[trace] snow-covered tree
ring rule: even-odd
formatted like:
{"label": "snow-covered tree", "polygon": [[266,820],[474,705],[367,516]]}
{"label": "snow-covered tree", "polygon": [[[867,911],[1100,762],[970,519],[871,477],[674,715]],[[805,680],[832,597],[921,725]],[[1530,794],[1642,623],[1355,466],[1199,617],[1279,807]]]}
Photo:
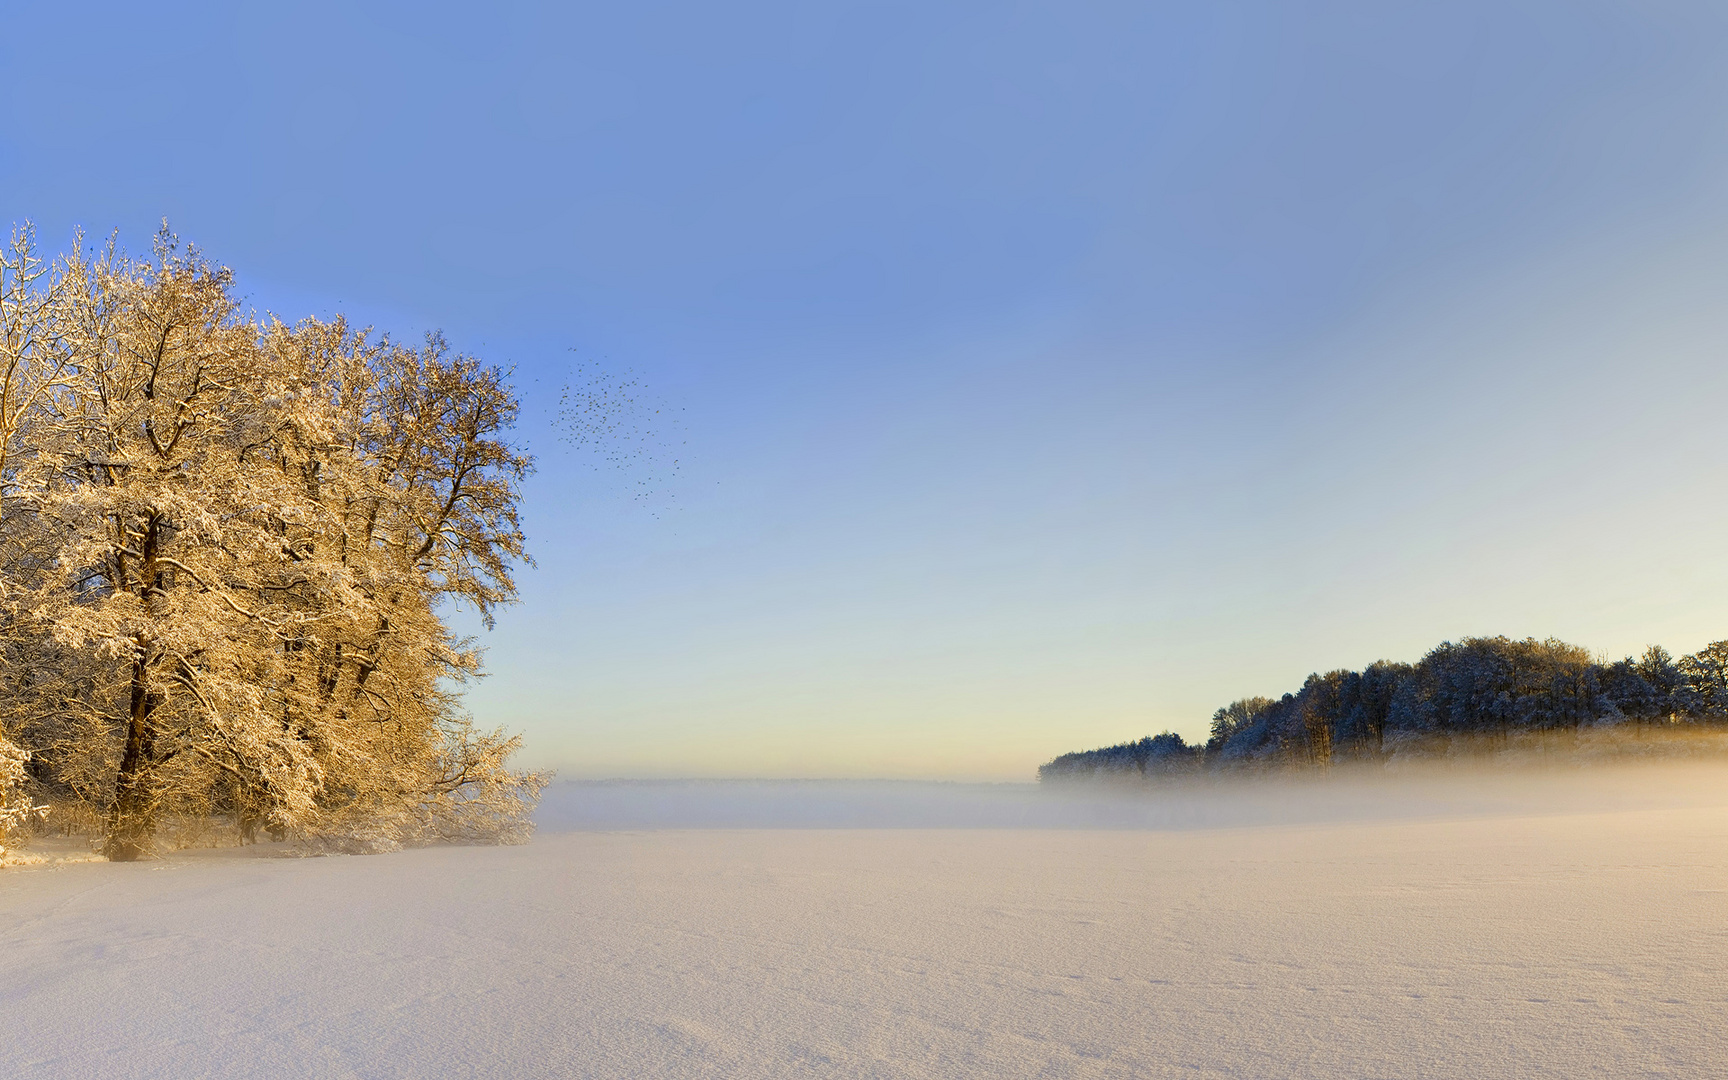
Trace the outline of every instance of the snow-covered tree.
{"label": "snow-covered tree", "polygon": [[1689,691],[1689,702],[1699,715],[1719,720],[1728,716],[1728,640],[1713,643],[1694,654],[1682,657],[1676,666]]}
{"label": "snow-covered tree", "polygon": [[459,685],[478,671],[477,653],[453,637],[439,614],[448,602],[472,604],[487,621],[516,594],[510,566],[525,557],[516,503],[530,461],[506,441],[517,405],[502,374],[432,338],[419,350],[351,331],[343,322],[262,323],[238,310],[229,274],[161,236],[153,260],[76,253],[58,263],[35,295],[48,317],[29,406],[19,413],[0,519],[10,670],[7,730],[21,733],[60,788],[106,810],[108,855],[129,860],[148,852],[162,814],[233,814],[248,835],[260,824],[348,847],[376,848],[431,838],[520,839],[542,778],[511,773],[503,764],[517,741],[477,732],[459,709]]}

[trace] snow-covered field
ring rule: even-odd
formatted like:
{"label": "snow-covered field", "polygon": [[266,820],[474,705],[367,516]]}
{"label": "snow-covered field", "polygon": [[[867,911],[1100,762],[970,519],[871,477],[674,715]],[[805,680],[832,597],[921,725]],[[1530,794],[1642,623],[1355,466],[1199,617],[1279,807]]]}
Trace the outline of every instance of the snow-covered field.
{"label": "snow-covered field", "polygon": [[1152,796],[1063,796],[1015,786],[816,784],[561,785],[549,790],[542,834],[526,848],[420,850],[376,857],[270,858],[268,848],[181,854],[148,864],[87,863],[0,871],[0,1077],[1553,1077],[1722,1076],[1728,1064],[1728,768],[1691,764],[1483,778],[1460,775],[1185,789]]}

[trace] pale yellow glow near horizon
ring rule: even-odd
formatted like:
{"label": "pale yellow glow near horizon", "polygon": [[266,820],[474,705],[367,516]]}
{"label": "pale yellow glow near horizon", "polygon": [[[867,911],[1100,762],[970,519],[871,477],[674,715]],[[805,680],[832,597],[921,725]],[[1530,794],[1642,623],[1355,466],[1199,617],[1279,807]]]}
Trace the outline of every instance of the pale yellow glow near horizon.
{"label": "pale yellow glow near horizon", "polygon": [[[1441,641],[1474,635],[1555,636],[1613,658],[1659,643],[1679,655],[1728,636],[1728,501],[1718,499],[1728,468],[1715,405],[1728,391],[1719,357],[1728,335],[1717,292],[1713,233],[1659,251],[1581,251],[1563,265],[1526,266],[1439,299],[1390,303],[1315,348],[1325,361],[1283,451],[1254,474],[1207,473],[1171,480],[1158,496],[1122,493],[1122,504],[1079,506],[1075,520],[1029,522],[1027,536],[982,536],[979,556],[906,554],[887,564],[816,551],[803,586],[812,599],[749,609],[748,619],[679,617],[680,594],[644,598],[638,623],[605,628],[570,644],[564,671],[512,672],[487,687],[488,718],[529,732],[525,761],[577,776],[862,776],[1026,780],[1050,757],[1168,730],[1203,739],[1213,710],[1239,697],[1294,692],[1308,673],[1418,657]],[[715,613],[736,601],[706,581]],[[1328,387],[1368,387],[1344,400]]]}

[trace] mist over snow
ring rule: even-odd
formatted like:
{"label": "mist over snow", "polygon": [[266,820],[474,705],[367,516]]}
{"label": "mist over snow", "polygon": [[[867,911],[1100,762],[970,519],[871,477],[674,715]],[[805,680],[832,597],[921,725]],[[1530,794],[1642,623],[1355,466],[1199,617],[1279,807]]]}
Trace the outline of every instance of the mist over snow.
{"label": "mist over snow", "polygon": [[1727,1056],[1724,901],[1728,886],[1728,765],[1685,762],[1529,771],[1459,769],[1070,794],[1017,785],[781,782],[561,783],[548,791],[538,837],[526,847],[422,849],[369,857],[268,858],[268,847],[177,853],[155,863],[20,866],[0,876],[2,1075],[45,1078],[266,1077],[1179,1077],[1238,1078],[1714,1076]]}
{"label": "mist over snow", "polygon": [[1562,765],[1554,768],[1503,767],[1468,761],[1335,768],[1328,773],[1176,778],[1148,784],[1130,781],[1067,786],[884,780],[627,780],[558,782],[545,791],[535,818],[540,832],[671,829],[1197,829],[1310,823],[1652,808],[1711,799],[1709,779],[1728,773],[1708,763]]}
{"label": "mist over snow", "polygon": [[1449,0],[1445,3],[813,2],[124,4],[7,4],[0,235],[0,1080],[1552,1080],[1728,1077],[1728,4],[1720,0]]}

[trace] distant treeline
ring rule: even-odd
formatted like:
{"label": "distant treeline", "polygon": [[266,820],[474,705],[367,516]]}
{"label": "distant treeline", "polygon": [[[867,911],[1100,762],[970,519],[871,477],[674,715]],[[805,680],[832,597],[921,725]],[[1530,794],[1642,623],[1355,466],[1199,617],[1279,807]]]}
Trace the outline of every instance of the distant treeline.
{"label": "distant treeline", "polygon": [[1383,758],[1401,746],[1415,746],[1438,737],[1489,737],[1626,725],[1728,725],[1728,640],[1676,660],[1662,646],[1650,646],[1641,657],[1610,662],[1594,661],[1586,649],[1560,641],[1482,637],[1443,643],[1414,664],[1379,661],[1360,671],[1341,670],[1310,675],[1298,692],[1278,698],[1246,697],[1216,711],[1209,738],[1204,745],[1191,745],[1171,731],[1116,746],[1061,755],[1038,769],[1041,781],[1103,774],[1156,774],[1258,764],[1313,763]]}

